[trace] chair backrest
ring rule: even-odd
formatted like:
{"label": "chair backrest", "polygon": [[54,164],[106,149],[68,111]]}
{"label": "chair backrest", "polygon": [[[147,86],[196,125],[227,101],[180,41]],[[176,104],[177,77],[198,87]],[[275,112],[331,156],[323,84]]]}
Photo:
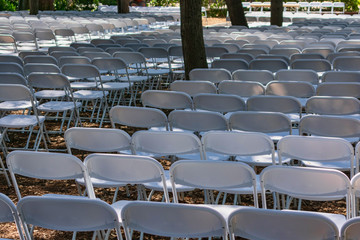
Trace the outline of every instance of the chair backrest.
{"label": "chair backrest", "polygon": [[190,160],[182,160],[184,161],[179,161],[173,164],[170,169],[170,178],[172,186],[172,191],[176,202],[178,202],[176,184],[189,187],[207,190],[216,190],[221,191],[227,189],[245,188],[246,187],[252,189],[254,200],[254,206],[258,208],[256,185],[256,173],[250,166],[244,163],[237,162]]}
{"label": "chair backrest", "polygon": [[271,155],[271,160],[272,164],[276,164],[274,145],[273,141],[266,135],[262,133],[250,132],[226,131],[211,131],[204,134],[201,140],[203,145],[205,159],[210,159],[209,157],[212,153],[224,155],[229,156],[248,156],[267,155]]}
{"label": "chair backrest", "polygon": [[178,129],[186,130],[196,132],[203,132],[213,130],[228,130],[228,126],[226,118],[221,114],[216,112],[200,111],[175,110],[174,110],[168,116],[170,129],[175,131]]}
{"label": "chair backrest", "polygon": [[278,71],[282,69],[288,69],[288,63],[285,61],[281,59],[253,59],[249,64],[249,69],[254,70],[267,70],[273,72],[273,73]]}
{"label": "chair backrest", "polygon": [[41,63],[43,64],[37,63],[29,63],[24,65],[24,72],[26,77],[32,73],[61,73],[61,71],[59,67],[57,65],[51,64]]}
{"label": "chair backrest", "polygon": [[23,62],[22,58],[21,58],[18,56],[11,55],[1,54],[0,57],[0,62],[4,62],[6,63],[11,62],[19,64],[21,66],[23,66]]}
{"label": "chair backrest", "polygon": [[301,69],[291,69],[289,70],[279,70],[279,71],[275,73],[275,80],[280,81],[302,81],[309,82],[312,84],[316,84],[316,86],[319,82],[319,78],[318,75],[315,71],[311,70]]}
{"label": "chair backrest", "polygon": [[115,106],[109,111],[110,119],[113,128],[116,128],[116,124],[119,124],[125,126],[135,127],[142,128],[163,127],[168,129],[168,122],[167,117],[164,112],[158,109],[142,107],[117,106],[116,106]]}
{"label": "chair backrest", "polygon": [[261,83],[257,82],[251,82],[232,80],[224,80],[219,84],[218,88],[219,94],[230,94],[237,95],[241,97],[249,97],[257,95],[264,95],[265,93],[265,88]]}
{"label": "chair backrest", "polygon": [[191,70],[189,74],[190,80],[202,80],[209,81],[214,83],[218,83],[222,81],[223,80],[230,80],[231,78],[231,72],[225,69],[214,69],[216,68],[206,69],[196,68],[192,70]]}
{"label": "chair backrest", "polygon": [[89,58],[82,56],[63,56],[58,59],[58,65],[60,68],[65,64],[91,64],[91,60]]}
{"label": "chair backrest", "polygon": [[68,180],[80,178],[84,178],[87,191],[90,198],[94,198],[95,196],[92,184],[89,178],[86,168],[80,159],[72,155],[59,153],[40,152],[18,151],[14,151],[7,155],[6,161],[16,193],[19,200],[22,198],[18,184],[15,175],[19,175],[27,177],[48,180]]}
{"label": "chair backrest", "polygon": [[92,231],[112,229],[115,228],[118,239],[121,237],[119,217],[114,209],[107,203],[98,199],[92,199],[68,196],[66,197],[53,196],[31,196],[25,197],[19,201],[17,208],[23,222],[27,237],[31,240],[31,236],[27,224],[53,230],[70,231]]}
{"label": "chair backrest", "polygon": [[300,98],[307,98],[315,95],[315,90],[314,86],[310,83],[306,82],[292,81],[273,81],[269,83],[268,83],[266,87],[266,95],[288,96],[292,96]]}
{"label": "chair backrest", "polygon": [[278,166],[270,166],[266,168],[261,172],[260,177],[261,191],[263,207],[267,208],[266,191],[269,191],[288,195],[288,196],[305,200],[320,201],[327,201],[338,200],[346,198],[347,204],[347,216],[350,217],[350,202],[351,186],[349,178],[342,172],[338,170],[321,168]]}
{"label": "chair backrest", "polygon": [[37,88],[45,88],[60,89],[64,89],[68,91],[70,90],[70,84],[66,76],[60,73],[31,73],[28,77],[28,82],[30,86]]}
{"label": "chair backrest", "polygon": [[229,128],[232,130],[236,130],[267,133],[271,133],[288,132],[290,135],[292,131],[291,129],[292,127],[291,121],[285,114],[278,112],[269,112],[247,111],[242,112],[236,112],[232,113],[229,119]]}
{"label": "chair backrest", "polygon": [[247,105],[247,110],[250,111],[266,111],[271,112],[292,113],[298,113],[301,117],[302,106],[300,102],[294,97],[288,96],[273,96],[269,95],[267,96],[254,96],[249,98],[246,103]]}
{"label": "chair backrest", "polygon": [[216,59],[212,62],[211,67],[214,68],[222,68],[228,70],[228,71],[233,72],[240,69],[248,69],[249,67],[249,65],[247,61],[240,59]]}
{"label": "chair backrest", "polygon": [[258,82],[259,82],[264,85],[274,80],[274,76],[273,73],[267,70],[238,70],[234,72],[233,71],[232,78],[234,80]]}
{"label": "chair backrest", "polygon": [[236,95],[228,94],[209,94],[201,93],[203,94],[198,94],[194,96],[193,100],[195,109],[200,110],[198,109],[204,110],[225,113],[245,110],[245,104],[244,100],[240,97]]}
{"label": "chair backrest", "polygon": [[235,239],[234,236],[250,239],[266,239],[270,240],[283,239],[292,239],[296,240],[309,239],[331,239],[335,240],[338,239],[339,231],[336,223],[329,218],[318,213],[301,211],[283,211],[266,209],[250,208],[243,208],[232,212],[228,219],[229,229],[229,233],[232,240]]}
{"label": "chair backrest", "polygon": [[302,162],[305,166],[321,167],[334,168],[345,171],[350,171],[351,176],[358,171],[358,168],[356,162],[354,164],[354,151],[352,145],[346,140],[339,138],[335,138],[312,136],[313,137],[303,136],[286,136],[279,141],[277,145],[278,149],[279,161],[282,164],[282,160],[288,158],[295,159]]}
{"label": "chair backrest", "polygon": [[315,96],[308,99],[306,103],[306,111],[309,115],[311,113],[323,115],[343,115],[360,114],[360,102],[357,98],[351,97],[346,97],[324,96]]}
{"label": "chair backrest", "polygon": [[358,71],[360,70],[359,66],[360,62],[360,56],[337,56],[333,61],[333,69],[339,71]]}
{"label": "chair backrest", "polygon": [[226,238],[227,231],[226,222],[224,218],[217,211],[205,206],[171,203],[173,204],[166,203],[143,201],[136,201],[127,204],[121,211],[121,218],[125,229],[126,239],[131,240],[130,229],[133,230],[150,234],[169,237],[192,238],[212,237],[215,236]]}
{"label": "chair backrest", "polygon": [[323,72],[328,71],[332,69],[332,65],[331,64],[328,60],[324,59],[297,59],[292,62],[290,67],[292,68],[290,69],[309,69],[313,70],[317,72]]}
{"label": "chair backrest", "polygon": [[0,213],[1,211],[0,218],[0,222],[15,222],[18,233],[21,240],[23,240],[25,239],[23,233],[21,223],[19,218],[17,209],[15,205],[9,197],[4,194],[0,193]]}
{"label": "chair backrest", "polygon": [[130,146],[131,136],[124,131],[119,129],[91,128],[73,127],[66,130],[64,136],[68,151],[71,155],[71,149],[76,149],[85,151],[96,152],[117,152],[127,150],[131,150],[131,144]]}
{"label": "chair backrest", "polygon": [[339,83],[331,82],[324,82],[326,83],[322,83],[317,87],[316,91],[316,95],[321,96],[346,96],[351,97],[360,98],[360,82],[358,83],[352,83],[343,82]]}
{"label": "chair backrest", "polygon": [[185,109],[187,108],[192,109],[193,105],[191,97],[187,94],[183,92],[172,91],[158,90],[146,90],[148,91],[144,91],[141,95],[141,100],[144,107],[148,107],[146,106],[164,109]]}
{"label": "chair backrest", "polygon": [[0,62],[0,72],[3,73],[17,73],[21,75],[24,75],[23,66],[16,63],[10,62]]}
{"label": "chair backrest", "polygon": [[255,58],[251,55],[247,53],[225,53],[227,54],[223,54],[220,58],[221,59],[237,59],[244,60],[248,63]]}
{"label": "chair backrest", "polygon": [[340,229],[341,239],[346,240],[356,239],[359,235],[360,237],[360,217],[353,217],[345,222]]}
{"label": "chair backrest", "polygon": [[308,115],[301,118],[299,125],[299,134],[302,135],[307,134],[321,136],[333,137],[350,138],[354,138],[359,139],[360,135],[360,121],[359,119],[343,117],[335,116],[329,116],[321,115],[323,116],[315,115]]}
{"label": "chair backrest", "polygon": [[164,170],[161,164],[156,160],[150,157],[129,155],[113,154],[102,154],[97,153],[88,155],[85,159],[85,164],[88,170],[89,176],[104,181],[119,182],[127,184],[141,184],[158,182],[163,190],[166,202],[169,202],[169,197],[166,182]]}
{"label": "chair backrest", "polygon": [[28,56],[27,56],[23,59],[24,63],[24,64],[31,63],[46,63],[53,64],[57,65],[58,63],[57,59],[51,56],[45,55],[30,55]]}
{"label": "chair backrest", "polygon": [[322,77],[322,82],[360,82],[360,72],[358,71],[327,71],[329,72],[325,72]]}
{"label": "chair backrest", "polygon": [[143,153],[155,156],[161,154],[162,156],[171,155],[182,155],[195,154],[197,159],[203,159],[202,147],[199,138],[195,135],[191,133],[183,132],[161,131],[138,131],[133,134],[131,141],[132,146],[136,154],[141,154]]}
{"label": "chair backrest", "polygon": [[217,91],[217,89],[213,82],[207,81],[185,81],[177,80],[179,81],[175,81],[170,84],[170,89],[171,91],[175,91],[184,92],[188,94],[192,97],[200,93],[211,93],[215,94]]}
{"label": "chair backrest", "polygon": [[89,64],[64,64],[61,69],[62,73],[66,75],[67,76],[78,78],[91,78],[95,77],[96,78],[100,78],[100,73],[98,69],[93,65]]}

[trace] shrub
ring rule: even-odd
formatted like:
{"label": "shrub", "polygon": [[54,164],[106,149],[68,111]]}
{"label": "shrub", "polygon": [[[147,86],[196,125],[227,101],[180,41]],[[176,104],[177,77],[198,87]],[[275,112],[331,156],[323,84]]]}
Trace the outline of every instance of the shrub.
{"label": "shrub", "polygon": [[0,11],[16,11],[17,9],[18,1],[16,0],[0,0]]}

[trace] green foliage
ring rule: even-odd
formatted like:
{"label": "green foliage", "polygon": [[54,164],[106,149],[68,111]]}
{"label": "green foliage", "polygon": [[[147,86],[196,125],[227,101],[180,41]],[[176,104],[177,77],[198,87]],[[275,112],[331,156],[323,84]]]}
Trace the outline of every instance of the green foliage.
{"label": "green foliage", "polygon": [[0,11],[15,11],[17,10],[18,2],[17,0],[0,0]]}
{"label": "green foliage", "polygon": [[117,0],[100,0],[99,2],[103,4],[104,5],[117,5]]}
{"label": "green foliage", "polygon": [[55,10],[76,10],[80,11],[85,10],[89,10],[93,11],[96,10],[99,4],[99,0],[71,0],[73,1],[65,0],[55,0],[54,2],[54,6]]}
{"label": "green foliage", "polygon": [[358,6],[360,3],[360,1],[358,0],[341,0],[343,1],[340,1],[345,3],[345,11],[350,12],[355,12],[357,13],[359,11],[359,7]]}
{"label": "green foliage", "polygon": [[211,3],[210,2],[209,0],[202,0],[202,2],[203,6],[207,8],[207,16],[210,17],[226,17],[227,11],[226,3],[225,0],[216,0]]}
{"label": "green foliage", "polygon": [[175,6],[178,2],[179,4],[179,0],[150,0],[149,3],[150,6]]}

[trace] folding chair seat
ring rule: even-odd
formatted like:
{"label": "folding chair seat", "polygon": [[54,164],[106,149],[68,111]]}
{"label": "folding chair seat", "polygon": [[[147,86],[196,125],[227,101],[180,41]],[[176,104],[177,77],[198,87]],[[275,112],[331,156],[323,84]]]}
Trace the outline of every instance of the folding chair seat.
{"label": "folding chair seat", "polygon": [[[91,111],[90,121],[92,121],[94,117],[95,111],[97,110],[96,118],[96,122],[100,122],[100,127],[101,127],[107,111],[109,111],[108,106],[107,97],[109,92],[104,90],[102,81],[100,73],[97,67],[93,65],[88,64],[64,64],[61,69],[62,73],[68,77],[72,77],[81,80],[77,82],[71,83],[71,88],[80,90],[73,92],[74,99],[78,101],[86,102],[82,109],[84,111],[88,110]],[[91,107],[88,103],[89,101],[93,103]],[[101,117],[100,116],[101,110],[103,113]]]}
{"label": "folding chair seat", "polygon": [[292,122],[297,124],[301,118],[302,109],[302,105],[295,97],[287,96],[273,96],[269,95],[267,96],[253,96],[248,99],[246,103],[248,111],[257,111],[276,112],[280,112],[286,114]]}
{"label": "folding chair seat", "polygon": [[270,136],[273,141],[276,142],[285,136],[292,134],[292,124],[290,118],[284,114],[279,112],[271,112],[249,111],[245,111],[243,112],[235,112],[230,115],[229,120],[229,128],[234,131],[235,130],[255,132],[261,132],[266,134]]}
{"label": "folding chair seat", "polygon": [[322,77],[322,82],[360,82],[360,72],[356,71],[328,71],[324,73]]}
{"label": "folding chair seat", "polygon": [[310,83],[301,81],[302,82],[296,81],[272,81],[267,84],[265,94],[267,95],[288,96],[292,96],[298,98],[304,108],[308,99],[308,98],[314,96],[315,94],[315,90],[314,86]]}
{"label": "folding chair seat", "polygon": [[280,70],[275,73],[275,80],[280,81],[302,81],[309,82],[314,85],[318,85],[319,83],[319,78],[317,72],[313,71],[314,70],[300,69],[290,69],[288,70]]}
{"label": "folding chair seat", "polygon": [[208,131],[215,130],[228,130],[228,126],[226,118],[221,114],[216,112],[200,111],[175,110],[174,110],[168,116],[170,129],[172,131],[190,131],[196,134],[201,134]]}
{"label": "folding chair seat", "polygon": [[[65,197],[51,196],[28,196],[20,200],[17,206],[25,231],[26,237],[31,240],[32,238],[28,225],[38,226],[47,229],[65,231],[96,231],[112,229],[116,229],[116,237],[118,240],[122,239],[120,230],[121,222],[115,210],[107,203],[98,199],[92,199],[69,196]],[[97,234],[101,234],[98,232],[93,234],[95,238]]]}
{"label": "folding chair seat", "polygon": [[[279,160],[281,164],[283,158],[290,158],[299,162],[299,164],[304,166],[331,169],[335,169],[349,172],[351,177],[358,172],[358,166],[357,164],[358,160],[354,160],[354,151],[352,145],[347,141],[341,138],[325,137],[320,137],[314,136],[310,137],[306,136],[287,136],[280,140],[278,143]],[[319,149],[323,149],[320,152]]]}
{"label": "folding chair seat", "polygon": [[[260,175],[262,200],[264,208],[267,208],[266,192],[269,191],[278,194],[285,194],[288,200],[283,203],[283,207],[281,207],[281,202],[277,196],[274,200],[274,207],[289,209],[292,199],[295,198],[303,200],[316,201],[332,201],[345,199],[346,203],[346,218],[344,215],[335,213],[318,213],[333,220],[339,228],[351,215],[351,208],[350,204],[351,200],[351,186],[349,178],[343,173],[335,169],[331,169],[287,166],[269,166],[262,171]],[[301,210],[301,200],[297,209]]]}
{"label": "folding chair seat", "polygon": [[238,111],[242,111],[246,109],[246,106],[244,100],[240,97],[236,95],[228,94],[196,94],[193,99],[194,105],[194,109],[197,110],[203,110],[223,113],[228,119],[228,115],[232,112]]}
{"label": "folding chair seat", "polygon": [[231,72],[233,72],[240,69],[248,69],[249,67],[249,65],[247,61],[240,59],[215,59],[211,64],[211,68],[218,68],[216,69],[222,68],[227,70]]}
{"label": "folding chair seat", "polygon": [[[126,92],[130,92],[131,96],[129,100],[129,105],[131,105],[135,98],[132,87],[132,84],[129,79],[129,75],[127,71],[127,66],[125,62],[120,59],[111,57],[105,58],[95,58],[90,62],[95,66],[101,71],[106,72],[106,75],[102,75],[101,79],[104,83],[102,83],[104,90],[110,91],[109,99],[111,102],[111,106],[114,106],[115,104],[119,105],[121,100],[126,101],[125,96]],[[124,76],[128,77],[127,82],[120,82],[119,80],[120,76],[119,71],[125,72]]]}
{"label": "folding chair seat", "polygon": [[331,137],[335,137],[344,138],[350,142],[358,142],[360,139],[360,120],[352,118],[335,116],[321,115],[308,115],[301,118],[299,125],[299,134],[302,135],[306,134],[309,135]]}
{"label": "folding chair seat", "polygon": [[268,70],[274,73],[282,69],[288,69],[288,63],[285,61],[281,59],[253,59],[249,64],[249,69],[254,70]]}
{"label": "folding chair seat", "polygon": [[216,84],[216,83],[220,83],[223,80],[231,80],[231,72],[225,69],[214,69],[216,68],[206,69],[196,68],[192,70],[191,70],[189,74],[190,80],[194,81],[195,80],[203,80],[212,82]]}
{"label": "folding chair seat", "polygon": [[[264,86],[271,81],[275,80],[274,79],[274,77],[273,73],[267,70],[238,70],[232,73],[232,80],[249,81],[254,82],[258,82],[264,85]],[[226,80],[230,80],[228,79],[223,79]]]}
{"label": "folding chair seat", "polygon": [[230,239],[235,240],[235,236],[250,239],[266,239],[270,240],[281,239],[292,239],[296,240],[305,239],[332,239],[334,240],[339,238],[339,226],[330,218],[316,212],[302,211],[290,211],[292,210],[282,211],[265,209],[249,208],[236,210],[229,216],[228,223]]}
{"label": "folding chair seat", "polygon": [[249,97],[259,95],[264,95],[265,93],[265,89],[263,85],[257,82],[251,82],[232,80],[224,80],[219,84],[218,88],[219,94],[230,94],[237,95],[241,97],[245,100]]}
{"label": "folding chair seat", "polygon": [[[29,148],[31,137],[34,131],[34,127],[38,127],[37,134],[33,146],[34,149],[38,149],[40,144],[41,140],[43,140],[45,149],[47,149],[47,145],[44,134],[44,124],[45,116],[39,116],[35,106],[35,102],[32,94],[30,90],[19,82],[14,82],[15,84],[4,83],[3,80],[1,85],[0,83],[0,99],[1,103],[0,105],[0,109],[3,115],[0,119],[0,126],[2,130],[1,136],[2,138],[0,142],[3,142],[5,135],[8,137],[9,130],[15,129],[19,129],[19,131],[24,132],[24,128],[29,130],[25,131],[29,134],[26,141],[25,149]],[[23,110],[24,113],[28,112],[29,114],[14,114],[13,110]],[[10,114],[6,114],[6,112],[10,112]],[[30,114],[32,110],[33,114]]]}
{"label": "folding chair seat", "polygon": [[340,230],[341,236],[340,234],[341,239],[346,240],[355,239],[360,235],[359,228],[360,230],[359,225],[360,217],[353,217],[345,222],[342,226]]}
{"label": "folding chair seat", "polygon": [[0,218],[0,222],[4,223],[5,222],[11,222],[15,223],[18,234],[19,239],[24,240],[25,238],[23,234],[22,228],[17,209],[15,205],[9,197],[1,193],[0,194],[0,211],[1,213]]}
{"label": "folding chair seat", "polygon": [[[204,204],[215,204],[219,202],[222,192],[236,194],[252,194],[254,206],[258,208],[256,176],[255,172],[251,167],[244,163],[234,162],[216,161],[186,160],[182,161],[180,160],[172,165],[170,169],[170,178],[172,186],[172,190],[174,197],[174,202],[179,202],[178,198],[176,185],[179,184],[191,187],[197,189],[205,190]],[[215,200],[213,190],[220,191],[218,196]],[[226,195],[223,202],[225,203]]]}
{"label": "folding chair seat", "polygon": [[168,130],[168,122],[167,117],[164,112],[158,109],[153,108],[139,107],[117,106],[111,108],[109,115],[112,127],[116,129],[117,125],[130,127],[141,128],[145,128],[155,130]]}
{"label": "folding chair seat", "polygon": [[133,239],[129,229],[154,235],[179,238],[180,237],[186,238],[219,237],[227,238],[226,222],[223,216],[215,210],[207,206],[203,206],[184,204],[173,204],[154,202],[149,202],[138,201],[129,203],[122,209],[121,214],[126,236],[126,240],[130,240]]}
{"label": "folding chair seat", "polygon": [[179,80],[172,82],[170,85],[170,90],[173,91],[184,92],[188,94],[192,97],[193,97],[197,94],[202,93],[210,93],[215,94],[217,91],[217,89],[213,82],[207,81],[188,81]]}
{"label": "folding chair seat", "polygon": [[[67,128],[69,128],[71,120],[73,120],[75,127],[78,123],[82,124],[79,115],[79,108],[81,108],[81,103],[74,101],[72,90],[70,86],[70,83],[67,78],[63,74],[57,73],[31,73],[28,77],[29,86],[33,88],[35,98],[41,100],[49,100],[42,103],[40,101],[37,107],[38,111],[45,112],[45,116],[49,119],[54,119],[48,115],[50,113],[57,113],[62,112],[62,118],[59,132],[61,133],[63,129],[66,119],[68,120]],[[66,118],[68,111],[70,117]],[[58,115],[56,115],[55,119],[58,119]],[[52,90],[45,90],[50,89]]]}
{"label": "folding chair seat", "polygon": [[0,73],[16,73],[22,75],[24,75],[23,67],[20,65],[16,63],[8,62],[9,63],[1,62],[0,63]]}
{"label": "folding chair seat", "polygon": [[187,94],[183,92],[172,91],[158,90],[148,90],[144,92],[143,92],[141,96],[142,105],[145,107],[152,107],[162,109],[192,109],[193,107],[193,102],[190,96]]}
{"label": "folding chair seat", "polygon": [[[20,176],[32,179],[53,180],[74,180],[78,178],[84,178],[86,191],[89,198],[95,198],[95,194],[85,166],[78,158],[70,154],[29,151],[13,151],[7,155],[6,161],[15,190],[17,196],[19,200],[23,198],[21,192],[25,192],[24,187],[18,183],[18,180],[16,176]],[[67,190],[62,188],[60,196],[69,196],[62,194]]]}
{"label": "folding chair seat", "polygon": [[323,96],[315,96],[308,99],[306,106],[306,114],[332,115],[336,115],[346,117],[352,117],[360,119],[360,101],[353,97],[345,97]]}
{"label": "folding chair seat", "polygon": [[360,98],[360,81],[359,83],[349,82],[324,82],[326,83],[321,83],[316,90],[316,95],[321,96],[344,96],[351,97]]}

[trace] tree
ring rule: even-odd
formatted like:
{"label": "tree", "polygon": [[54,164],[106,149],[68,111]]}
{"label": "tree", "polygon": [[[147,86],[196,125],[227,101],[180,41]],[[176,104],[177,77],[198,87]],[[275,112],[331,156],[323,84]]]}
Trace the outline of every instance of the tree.
{"label": "tree", "polygon": [[189,73],[192,69],[197,68],[207,68],[207,65],[205,49],[203,36],[202,19],[201,9],[202,5],[202,0],[180,0],[181,22],[181,30],[182,46],[184,58],[185,68],[185,78],[189,80]]}
{"label": "tree", "polygon": [[25,10],[29,9],[29,0],[19,0],[18,9],[19,10]]}
{"label": "tree", "polygon": [[283,1],[281,0],[271,0],[271,21],[270,19],[271,25],[273,25],[282,26],[283,20]]}
{"label": "tree", "polygon": [[129,13],[129,4],[130,0],[117,0],[118,12],[119,13]]}
{"label": "tree", "polygon": [[226,0],[226,3],[232,25],[240,25],[248,27],[247,21],[245,15],[243,7],[242,2],[241,0]]}
{"label": "tree", "polygon": [[39,10],[39,0],[30,0],[30,15],[37,15]]}
{"label": "tree", "polygon": [[39,10],[54,10],[54,0],[39,0]]}

